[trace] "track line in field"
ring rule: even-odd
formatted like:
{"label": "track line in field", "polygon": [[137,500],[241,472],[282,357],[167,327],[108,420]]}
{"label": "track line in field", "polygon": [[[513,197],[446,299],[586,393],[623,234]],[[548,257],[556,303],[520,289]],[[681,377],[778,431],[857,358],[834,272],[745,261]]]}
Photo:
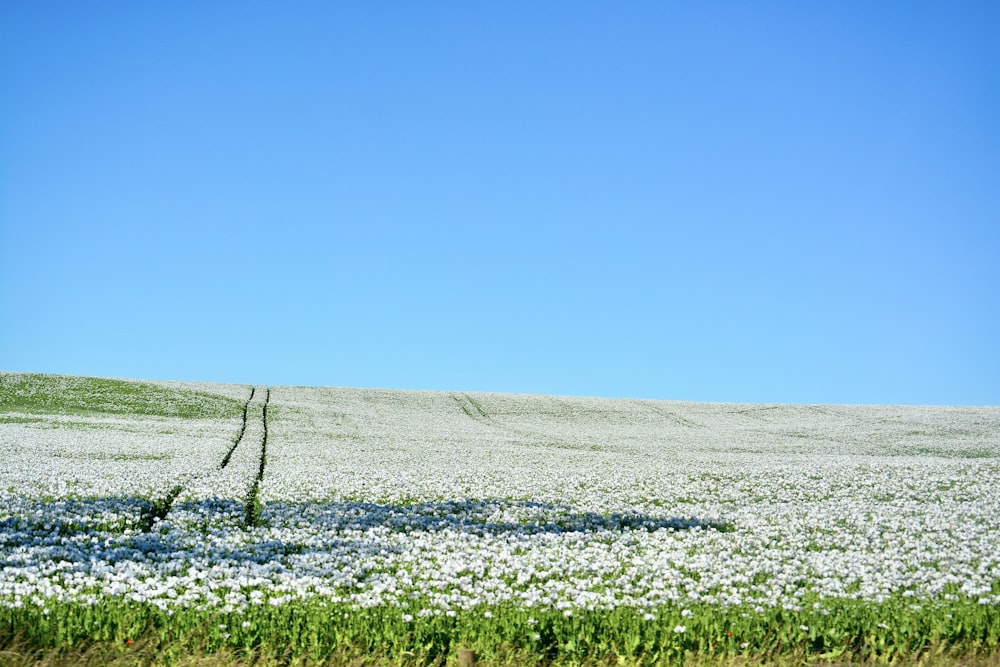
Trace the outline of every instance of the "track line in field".
{"label": "track line in field", "polygon": [[[250,506],[256,506],[257,487],[264,471],[264,451],[267,435],[266,410],[271,388],[262,385],[253,386],[243,409],[242,422],[234,443],[217,467],[187,476],[176,485],[162,498],[153,500],[149,509],[142,512],[140,522],[143,532],[151,532],[158,521],[166,518],[178,497],[182,495],[186,488],[196,488],[214,475],[229,474],[234,471],[226,470],[235,459],[242,459],[245,470],[247,456],[252,456],[257,459],[252,480],[246,488],[246,494],[242,500],[244,517],[256,517],[260,510],[250,511]],[[261,419],[262,428],[259,435],[257,430],[251,427],[256,419]],[[253,450],[260,446],[259,453]],[[238,470],[233,474],[239,474]]]}
{"label": "track line in field", "polygon": [[[166,518],[176,500],[184,490],[185,484],[176,484],[161,498],[152,500],[150,508],[142,512],[140,519],[140,524],[142,532],[150,532],[157,522]],[[244,439],[246,432],[249,409],[257,391],[257,387],[251,387],[250,395],[244,405],[241,426],[233,444],[219,464],[219,470],[225,469],[229,463],[234,453]],[[187,478],[188,483],[203,476],[209,473],[203,472]]]}
{"label": "track line in field", "polygon": [[686,418],[675,412],[667,410],[659,405],[654,401],[644,401],[643,404],[659,415],[678,425],[691,428],[705,428],[705,425]]}
{"label": "track line in field", "polygon": [[153,501],[149,508],[141,513],[140,520],[140,528],[142,532],[146,533],[150,532],[158,521],[165,519],[172,507],[174,502],[183,490],[183,485],[175,485],[162,499]]}
{"label": "track line in field", "polygon": [[221,469],[225,469],[231,459],[233,454],[243,439],[246,432],[249,408],[257,390],[257,386],[253,386],[250,395],[244,405],[241,428],[235,439],[233,444],[222,460],[219,467]]}
{"label": "track line in field", "polygon": [[268,432],[267,417],[267,411],[270,395],[270,387],[264,387],[264,398],[261,413],[263,431],[257,475],[250,487],[246,498],[244,527],[248,528],[260,525],[260,513],[261,507],[258,497],[260,484],[263,479],[266,465]]}
{"label": "track line in field", "polygon": [[464,394],[452,394],[451,397],[467,416],[476,421],[483,423],[489,423],[494,426],[490,420],[489,416],[479,403],[470,398],[468,395]]}
{"label": "track line in field", "polygon": [[514,438],[525,439],[521,444],[532,446],[564,446],[568,448],[573,448],[571,444],[565,442],[555,435],[542,431],[520,427],[516,427],[497,421],[484,409],[480,403],[466,394],[451,394],[451,397],[466,416],[473,420],[498,432]]}

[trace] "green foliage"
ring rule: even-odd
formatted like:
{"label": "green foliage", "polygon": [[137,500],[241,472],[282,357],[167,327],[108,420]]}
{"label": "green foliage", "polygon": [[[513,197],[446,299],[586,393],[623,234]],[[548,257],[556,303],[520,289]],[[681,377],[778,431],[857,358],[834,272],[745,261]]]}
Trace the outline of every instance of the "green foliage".
{"label": "green foliage", "polygon": [[621,608],[611,611],[574,611],[569,615],[554,609],[529,609],[514,606],[482,607],[455,613],[420,614],[419,602],[411,609],[384,607],[358,609],[313,598],[274,606],[264,603],[239,611],[180,608],[167,613],[154,606],[105,597],[92,606],[48,601],[44,607],[27,604],[18,608],[0,607],[0,645],[16,635],[36,649],[69,649],[94,641],[109,641],[124,645],[153,637],[179,651],[238,651],[246,654],[295,656],[317,659],[334,654],[361,656],[397,656],[408,654],[429,659],[451,655],[458,647],[471,648],[484,661],[504,655],[521,657],[521,661],[580,660],[617,656],[652,664],[679,664],[689,656],[810,657],[826,660],[894,662],[933,650],[976,655],[996,655],[1000,649],[1000,609],[968,599],[912,604],[912,599],[894,598],[881,604],[847,599],[817,601],[797,611],[775,608],[757,612],[743,607],[723,608],[705,605],[687,611],[669,606],[643,610]]}
{"label": "green foliage", "polygon": [[238,400],[205,392],[165,387],[143,382],[109,379],[24,373],[0,373],[0,413],[54,414],[69,415],[97,415],[102,414],[163,416],[189,418],[235,418],[241,414],[244,405]]}

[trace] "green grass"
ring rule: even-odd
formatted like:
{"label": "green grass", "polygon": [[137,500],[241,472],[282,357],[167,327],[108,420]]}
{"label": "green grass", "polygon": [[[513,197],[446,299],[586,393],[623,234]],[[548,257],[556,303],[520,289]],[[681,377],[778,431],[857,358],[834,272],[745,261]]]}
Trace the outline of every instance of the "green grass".
{"label": "green grass", "polygon": [[112,379],[21,373],[0,373],[0,413],[79,415],[136,415],[193,418],[235,418],[241,416],[243,404],[238,400],[205,392],[162,387],[148,383]]}

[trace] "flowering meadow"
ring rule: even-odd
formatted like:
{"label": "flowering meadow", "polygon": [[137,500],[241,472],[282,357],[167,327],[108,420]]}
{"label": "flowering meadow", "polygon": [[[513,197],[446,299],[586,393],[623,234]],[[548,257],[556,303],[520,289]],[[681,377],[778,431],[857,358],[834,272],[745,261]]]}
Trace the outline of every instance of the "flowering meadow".
{"label": "flowering meadow", "polygon": [[182,645],[320,657],[333,652],[434,658],[463,645],[486,657],[503,652],[545,660],[602,654],[653,661],[682,661],[685,656],[800,653],[825,657],[909,655],[933,647],[994,655],[1000,646],[1000,407],[828,406],[720,404],[549,396],[151,382],[0,373],[0,628],[42,646],[69,647],[96,640],[122,644],[150,633]]}

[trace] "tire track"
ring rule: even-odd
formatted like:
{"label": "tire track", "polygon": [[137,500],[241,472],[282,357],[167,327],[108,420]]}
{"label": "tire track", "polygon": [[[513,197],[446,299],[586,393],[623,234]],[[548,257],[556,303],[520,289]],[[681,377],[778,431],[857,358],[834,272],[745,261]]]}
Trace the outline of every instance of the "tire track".
{"label": "tire track", "polygon": [[465,393],[452,393],[451,397],[464,414],[474,421],[510,438],[516,440],[521,444],[530,446],[555,447],[570,449],[577,449],[573,444],[565,442],[559,435],[537,430],[512,426],[508,424],[498,422],[484,409],[480,403]]}
{"label": "tire track", "polygon": [[492,423],[488,414],[478,402],[474,400],[466,394],[451,394],[452,398],[465,414],[474,420],[483,423],[487,423],[494,427],[497,425]]}
{"label": "tire track", "polygon": [[691,428],[705,428],[704,424],[693,421],[675,412],[670,411],[659,405],[654,401],[643,401],[642,404],[653,412],[663,417],[669,421],[680,426]]}
{"label": "tire track", "polygon": [[246,432],[249,408],[257,390],[256,386],[251,389],[250,396],[244,405],[241,428],[233,444],[221,462],[219,468],[224,470],[231,459],[233,454],[243,439]]}
{"label": "tire track", "polygon": [[757,422],[767,424],[772,424],[776,422],[772,417],[776,410],[780,418],[780,411],[787,406],[781,405],[752,405],[736,409],[732,409],[727,413],[730,415],[736,415]]}
{"label": "tire track", "polygon": [[[182,516],[191,512],[190,504],[214,503],[211,514],[221,521],[234,521],[245,528],[259,525],[260,507],[258,496],[260,483],[263,478],[266,462],[267,430],[267,410],[271,389],[263,384],[253,387],[244,406],[242,423],[235,442],[218,465],[202,472],[187,476],[162,499],[152,501],[148,510],[142,513],[141,522],[144,532],[150,532],[158,521],[167,518],[176,505]],[[231,498],[235,505],[226,510],[221,510],[226,498]]]}
{"label": "tire track", "polygon": [[[182,483],[175,484],[162,498],[151,500],[149,508],[141,513],[139,524],[141,531],[145,533],[151,532],[156,523],[166,518],[170,512],[175,502],[187,486],[191,485],[210,474],[207,472],[185,477]],[[254,400],[258,387],[253,386],[247,400],[244,404],[241,425],[233,444],[219,464],[218,470],[224,470],[228,465],[237,449],[244,440],[247,433],[247,426],[250,407]]]}
{"label": "tire track", "polygon": [[149,507],[140,513],[140,518],[139,525],[141,532],[146,533],[150,532],[156,523],[166,518],[172,507],[174,502],[183,489],[183,485],[176,485],[162,498],[151,502]]}
{"label": "tire track", "polygon": [[264,387],[265,396],[261,410],[261,419],[263,432],[256,478],[250,486],[245,503],[245,511],[244,528],[251,528],[261,525],[260,517],[262,506],[258,497],[260,484],[263,479],[266,465],[268,432],[267,417],[267,409],[270,397],[270,387]]}

